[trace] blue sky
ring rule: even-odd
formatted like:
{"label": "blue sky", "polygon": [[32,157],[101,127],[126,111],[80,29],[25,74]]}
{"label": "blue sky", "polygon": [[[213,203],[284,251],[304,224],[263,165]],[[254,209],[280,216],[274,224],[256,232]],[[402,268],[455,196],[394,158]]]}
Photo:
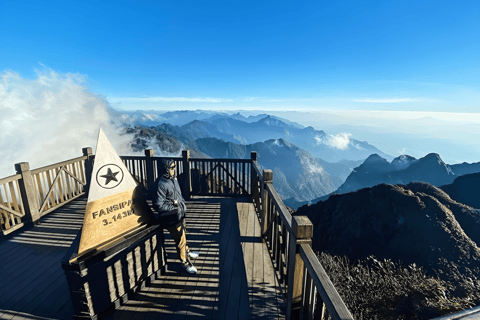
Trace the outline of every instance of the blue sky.
{"label": "blue sky", "polygon": [[338,109],[479,112],[480,84],[480,1],[186,1],[15,1],[1,0],[0,5],[0,71],[11,70],[26,78],[35,79],[35,70],[50,69],[62,74],[77,73],[85,77],[85,82],[92,91],[103,96],[118,109],[224,109],[305,110]]}
{"label": "blue sky", "polygon": [[[480,148],[480,1],[160,1],[44,1],[0,0],[0,157],[5,160],[0,165],[0,177],[12,171],[14,162],[29,161],[32,168],[79,156],[82,147],[95,145],[97,132],[100,125],[111,137],[116,135],[109,112],[111,106],[118,110],[155,110],[160,111],[205,109],[218,111],[251,110],[271,112],[303,111],[305,113],[283,113],[287,118],[329,133],[369,142],[392,156],[406,153],[419,158],[431,152],[439,153],[447,163],[479,162]],[[120,154],[126,154],[125,142],[117,136],[116,148]]]}

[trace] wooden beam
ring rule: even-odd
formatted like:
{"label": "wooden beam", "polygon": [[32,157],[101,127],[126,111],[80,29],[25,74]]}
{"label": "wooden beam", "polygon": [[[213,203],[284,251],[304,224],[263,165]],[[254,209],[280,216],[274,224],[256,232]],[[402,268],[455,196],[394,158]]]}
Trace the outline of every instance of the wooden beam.
{"label": "wooden beam", "polygon": [[63,170],[73,178],[81,184],[84,185],[86,184],[79,179],[64,166],[63,169]]}
{"label": "wooden beam", "polygon": [[[58,170],[57,175],[53,181],[45,198],[40,208],[39,212],[42,212],[47,202],[48,197],[49,197],[52,192],[56,182],[59,178],[61,174],[62,170],[64,170],[64,167],[61,167],[59,171]],[[63,195],[61,195],[62,197],[63,199]]]}
{"label": "wooden beam", "polygon": [[22,175],[22,179],[19,180],[19,184],[20,192],[22,197],[25,214],[29,220],[35,223],[40,219],[39,203],[37,191],[35,187],[32,175],[32,171],[30,171],[29,163],[25,162],[15,164],[15,167],[18,173]]}
{"label": "wooden beam", "polygon": [[20,218],[24,217],[26,215],[22,215],[22,214],[11,209],[7,207],[2,204],[0,204],[0,209],[2,209]]}

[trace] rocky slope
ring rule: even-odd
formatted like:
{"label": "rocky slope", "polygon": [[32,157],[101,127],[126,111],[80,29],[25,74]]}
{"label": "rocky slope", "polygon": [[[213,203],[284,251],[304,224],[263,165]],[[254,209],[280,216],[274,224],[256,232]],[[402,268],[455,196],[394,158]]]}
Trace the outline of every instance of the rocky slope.
{"label": "rocky slope", "polygon": [[461,273],[469,272],[480,267],[480,250],[477,244],[480,243],[480,211],[453,200],[442,190],[428,183],[414,182],[407,185],[396,185],[382,184],[341,195],[332,195],[329,199],[310,206],[303,206],[297,210],[296,215],[307,215],[314,225],[313,248],[322,251],[327,251],[335,255],[347,255],[351,260],[365,259],[372,254],[381,259],[400,260],[406,264],[415,263],[426,268],[431,273],[437,268],[450,277],[455,275],[454,269]]}
{"label": "rocky slope", "polygon": [[191,157],[202,158],[208,158],[208,156],[200,151],[198,149],[195,144],[188,145],[180,141],[171,135],[151,128],[146,128],[137,126],[132,128],[126,128],[125,133],[134,135],[133,141],[131,143],[132,150],[139,153],[148,148],[153,148],[155,156],[179,156],[183,150],[187,149],[190,150]]}
{"label": "rocky slope", "polygon": [[452,184],[441,186],[440,188],[448,194],[454,200],[475,208],[480,209],[480,193],[479,189],[480,183],[480,173],[472,173],[457,177]]}

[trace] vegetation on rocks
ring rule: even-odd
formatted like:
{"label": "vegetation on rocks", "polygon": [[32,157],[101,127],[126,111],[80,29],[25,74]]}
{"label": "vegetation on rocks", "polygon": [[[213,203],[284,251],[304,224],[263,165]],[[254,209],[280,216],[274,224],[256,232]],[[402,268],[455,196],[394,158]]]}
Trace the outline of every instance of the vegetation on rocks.
{"label": "vegetation on rocks", "polygon": [[355,320],[386,319],[430,319],[467,309],[480,304],[480,280],[471,273],[464,275],[457,274],[457,279],[446,281],[437,276],[429,276],[423,268],[413,264],[405,266],[400,262],[394,262],[388,259],[380,260],[371,255],[366,260],[357,260],[354,264],[345,256],[334,256],[324,252],[317,252],[317,256]]}

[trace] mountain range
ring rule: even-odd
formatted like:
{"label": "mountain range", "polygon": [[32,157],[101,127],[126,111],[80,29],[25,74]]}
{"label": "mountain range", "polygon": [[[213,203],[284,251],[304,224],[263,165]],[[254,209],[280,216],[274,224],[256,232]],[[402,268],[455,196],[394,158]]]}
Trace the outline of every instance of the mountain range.
{"label": "mountain range", "polygon": [[[227,140],[234,142],[247,143],[251,144],[272,139],[283,139],[307,151],[314,156],[329,162],[337,162],[341,160],[363,160],[373,153],[377,153],[390,160],[392,157],[364,141],[360,141],[350,138],[347,134],[341,135],[334,135],[328,134],[321,130],[317,130],[312,127],[302,127],[287,123],[278,117],[267,116],[255,122],[247,122],[226,117],[218,117],[213,120],[205,120],[217,127],[218,131],[234,137],[234,140]],[[190,123],[182,127],[191,125]]]}
{"label": "mountain range", "polygon": [[[249,157],[251,151],[257,151],[260,166],[274,170],[274,186],[288,207],[295,209],[305,204],[326,200],[331,194],[341,194],[383,183],[394,184],[407,184],[413,181],[424,181],[439,187],[450,183],[458,176],[469,173],[480,172],[480,163],[447,165],[436,153],[427,154],[424,158],[417,159],[408,155],[403,155],[395,158],[388,156],[384,157],[382,152],[369,154],[377,149],[365,142],[361,143],[348,137],[343,140],[345,149],[332,147],[329,141],[333,136],[311,127],[305,127],[285,119],[264,114],[246,117],[239,113],[233,114],[190,111],[178,111],[161,114],[162,119],[178,123],[192,120],[180,126],[164,123],[148,128],[137,126],[132,132],[136,132],[132,148],[139,150],[153,144],[170,154],[179,153],[183,147],[191,150],[192,157],[206,157],[244,159]],[[330,161],[347,155],[351,155],[337,162]],[[322,154],[322,158],[315,155],[312,150]],[[367,155],[364,159],[352,160],[363,155]]]}
{"label": "mountain range", "polygon": [[[454,179],[462,175],[473,173],[480,172],[480,162],[471,164],[466,163],[451,165],[446,164],[437,153],[431,153],[419,159],[406,155],[399,156],[390,162],[376,154],[371,155],[359,166],[353,169],[342,185],[332,193],[310,201],[310,203],[316,203],[327,199],[334,194],[342,194],[377,185],[382,183],[395,184],[407,184],[414,181],[420,181],[427,182],[438,187],[452,183]],[[308,203],[299,203],[289,198],[285,204],[295,209]]]}
{"label": "mountain range", "polygon": [[321,130],[317,130],[312,127],[305,127],[297,123],[278,117],[266,114],[251,115],[246,117],[239,113],[233,114],[218,112],[194,111],[178,111],[162,113],[155,111],[135,111],[126,113],[131,119],[139,125],[149,127],[167,124],[174,126],[179,126],[186,135],[194,139],[208,137],[214,137],[239,144],[251,144],[272,139],[283,139],[298,146],[315,156],[329,162],[337,162],[343,160],[365,160],[371,153],[376,153],[387,159],[394,158],[365,141],[359,141],[346,134],[328,134]]}
{"label": "mountain range", "polygon": [[[304,206],[298,209],[294,215],[307,215],[314,225],[313,240],[313,248],[320,251],[327,251],[335,255],[347,255],[352,262],[357,259],[365,259],[371,255],[381,259],[401,260],[405,264],[417,263],[428,271],[441,270],[445,276],[450,278],[475,270],[480,271],[480,210],[459,202],[443,190],[425,182],[412,182],[407,185],[399,184],[394,185],[382,184],[343,194],[332,195],[328,200],[319,202],[310,206]],[[479,174],[455,181],[455,188],[445,187],[449,192],[469,187],[474,182],[478,185],[480,179]],[[478,195],[472,193],[465,202],[478,201]]]}

